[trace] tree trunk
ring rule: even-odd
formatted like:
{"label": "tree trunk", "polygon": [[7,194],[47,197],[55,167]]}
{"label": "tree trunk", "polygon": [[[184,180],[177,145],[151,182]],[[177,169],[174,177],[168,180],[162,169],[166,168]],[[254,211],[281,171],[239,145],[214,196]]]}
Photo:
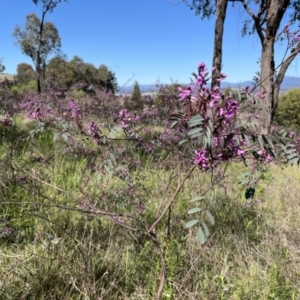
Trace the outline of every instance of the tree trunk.
{"label": "tree trunk", "polygon": [[37,89],[38,93],[41,93],[41,86],[40,71],[39,58],[39,54],[37,54],[37,62],[36,67],[37,83]]}
{"label": "tree trunk", "polygon": [[216,77],[219,77],[220,75],[222,64],[222,45],[224,28],[224,24],[226,16],[226,12],[228,0],[217,0],[217,9],[216,14],[215,31],[214,42],[213,63],[213,67],[216,67],[212,81],[211,86],[212,90],[215,86],[220,86],[220,82],[216,80]]}
{"label": "tree trunk", "polygon": [[[38,93],[41,93],[41,55],[40,53],[42,41],[44,28],[44,22],[45,16],[48,10],[47,9],[43,11],[43,12],[41,20],[39,34],[39,43],[37,51],[36,63],[37,79],[37,85]],[[50,1],[50,5],[51,3],[53,1]]]}
{"label": "tree trunk", "polygon": [[271,119],[272,114],[274,99],[274,74],[275,70],[274,53],[274,39],[270,38],[265,38],[264,40],[261,58],[261,72],[260,76],[261,80],[260,87],[260,91],[267,91],[265,99],[260,100],[260,110],[259,115],[260,122],[259,134],[266,134],[270,133],[271,125],[272,117]]}

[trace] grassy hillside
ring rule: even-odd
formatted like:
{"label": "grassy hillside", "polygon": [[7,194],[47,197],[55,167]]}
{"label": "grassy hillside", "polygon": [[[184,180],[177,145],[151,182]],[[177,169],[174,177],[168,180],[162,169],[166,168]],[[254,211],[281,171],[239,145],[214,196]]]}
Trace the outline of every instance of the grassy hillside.
{"label": "grassy hillside", "polygon": [[[233,164],[230,168],[226,181],[227,189],[218,189],[214,195],[216,225],[210,228],[211,234],[208,242],[202,247],[196,240],[194,231],[185,229],[184,225],[190,218],[186,211],[191,207],[189,200],[199,194],[210,182],[210,177],[200,172],[194,172],[182,183],[190,169],[173,154],[165,155],[161,153],[155,158],[121,141],[110,149],[103,147],[97,148],[88,143],[80,150],[71,147],[71,136],[57,135],[51,130],[34,130],[39,124],[19,116],[14,118],[18,127],[8,129],[1,125],[0,162],[1,171],[0,180],[0,299],[154,299],[160,280],[160,255],[154,243],[139,230],[122,227],[126,215],[115,221],[115,215],[106,214],[106,207],[122,212],[129,211],[149,224],[156,220],[158,211],[171,199],[180,185],[181,189],[172,208],[156,229],[155,235],[161,244],[166,265],[166,282],[161,299],[256,299],[300,299],[299,222],[300,209],[299,192],[300,173],[298,167],[281,168],[275,165],[265,174],[257,196],[261,201],[245,204],[243,195],[244,190],[237,185],[237,175],[243,171],[243,165]],[[115,161],[125,159],[131,163],[121,170],[125,175],[118,175]],[[144,202],[145,210],[132,200],[138,196]],[[137,220],[130,220],[128,224],[133,228],[140,228]],[[122,137],[121,133],[107,132],[107,136]],[[128,187],[128,182],[134,187],[134,193]]]}

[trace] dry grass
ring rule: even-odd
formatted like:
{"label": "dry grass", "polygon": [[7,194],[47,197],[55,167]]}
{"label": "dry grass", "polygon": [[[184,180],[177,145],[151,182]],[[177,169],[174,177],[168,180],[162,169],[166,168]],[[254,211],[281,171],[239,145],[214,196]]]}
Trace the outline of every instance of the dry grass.
{"label": "dry grass", "polygon": [[[99,179],[96,173],[89,171],[87,159],[78,157],[69,158],[62,155],[51,155],[54,148],[52,135],[41,136],[37,141],[18,153],[17,161],[33,173],[36,169],[48,185],[42,185],[42,191],[50,198],[46,201],[36,194],[37,180],[30,189],[24,185],[1,189],[0,229],[5,227],[6,217],[15,231],[10,238],[0,237],[0,299],[122,299],[126,300],[153,299],[158,285],[160,269],[160,261],[153,243],[137,233],[130,233],[116,224],[111,223],[108,218],[57,208],[58,204],[78,206],[79,187],[91,191],[95,202],[100,201],[105,182],[108,190],[118,189],[121,185],[113,177],[104,175]],[[299,227],[300,203],[300,173],[298,167],[281,168],[273,165],[256,193],[264,201],[256,206],[244,207],[243,191],[237,185],[237,174],[243,171],[236,165],[232,165],[227,182],[227,195],[222,189],[215,193],[216,211],[216,224],[211,230],[210,240],[202,247],[196,240],[194,229],[186,230],[183,226],[189,218],[186,213],[189,206],[188,200],[200,193],[209,183],[209,178],[197,171],[187,180],[172,210],[169,238],[165,239],[167,224],[167,217],[156,227],[156,235],[163,246],[167,272],[167,277],[162,299],[250,300],[283,299],[300,299],[300,261],[299,257],[300,231]],[[148,206],[143,219],[151,224],[170,176],[170,168],[157,168],[152,159],[138,157],[133,151],[132,160],[141,159],[143,169],[133,171],[134,182],[139,184],[141,193]],[[178,186],[178,180],[184,176],[183,170],[170,184],[166,194],[167,202]],[[28,159],[41,154],[47,156],[47,162],[38,169],[38,164]],[[0,145],[1,160],[5,159],[5,147]],[[68,194],[57,190],[53,186],[67,189]],[[7,200],[19,203],[4,206]],[[24,203],[32,201],[29,206]]]}
{"label": "dry grass", "polygon": [[13,81],[13,75],[7,74],[2,74],[4,73],[0,74],[0,80],[4,80],[6,78],[11,81]]}

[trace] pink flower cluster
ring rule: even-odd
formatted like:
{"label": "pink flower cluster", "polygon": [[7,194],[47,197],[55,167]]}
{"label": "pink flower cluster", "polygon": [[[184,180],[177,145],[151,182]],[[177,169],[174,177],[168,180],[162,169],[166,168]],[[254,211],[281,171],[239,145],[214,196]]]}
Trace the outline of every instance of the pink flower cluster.
{"label": "pink flower cluster", "polygon": [[135,114],[131,115],[127,109],[123,109],[119,111],[118,116],[118,117],[120,121],[121,128],[124,130],[128,130],[136,123],[140,121],[140,116],[139,116]]}
{"label": "pink flower cluster", "polygon": [[76,105],[78,104],[76,104],[74,99],[72,99],[70,103],[71,113],[71,114],[74,119],[81,118],[83,113],[82,114],[82,110]]}
{"label": "pink flower cluster", "polygon": [[196,156],[194,160],[194,163],[198,165],[200,169],[205,170],[209,168],[209,158],[207,156],[207,151],[204,149],[199,149],[201,150],[196,150],[195,153]]}

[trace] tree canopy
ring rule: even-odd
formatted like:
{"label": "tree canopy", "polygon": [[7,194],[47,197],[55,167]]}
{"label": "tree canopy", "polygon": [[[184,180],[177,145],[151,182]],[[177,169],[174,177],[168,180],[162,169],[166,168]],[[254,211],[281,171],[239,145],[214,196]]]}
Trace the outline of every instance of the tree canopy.
{"label": "tree canopy", "polygon": [[26,16],[25,29],[23,30],[18,26],[15,27],[13,35],[16,39],[16,43],[20,45],[23,54],[29,56],[32,60],[35,66],[38,79],[40,81],[43,76],[44,79],[44,74],[45,70],[46,62],[49,55],[54,52],[58,52],[61,46],[61,40],[57,29],[53,23],[49,22],[45,22],[43,25],[43,31],[41,35],[40,28],[42,24],[41,20],[33,13]]}
{"label": "tree canopy", "polygon": [[97,69],[93,64],[85,62],[81,57],[74,56],[72,60],[68,61],[64,58],[60,56],[56,56],[48,62],[46,69],[46,74],[47,80],[54,80],[59,87],[64,90],[69,88],[73,85],[79,82],[83,82],[88,86],[92,85],[101,89],[104,89],[113,93],[117,92],[117,81],[114,73],[108,69],[107,65],[101,65]]}
{"label": "tree canopy", "polygon": [[[260,76],[259,81],[260,89],[266,92],[265,100],[262,104],[259,117],[261,121],[260,131],[265,134],[270,132],[273,119],[277,108],[280,86],[287,70],[292,61],[300,52],[300,40],[290,40],[292,35],[288,27],[285,27],[286,32],[279,32],[279,28],[284,17],[288,17],[288,24],[292,24],[300,21],[300,4],[299,0],[282,0],[284,1],[272,0],[267,1],[263,0],[248,1],[242,0],[218,0],[214,1],[202,0],[183,0],[191,9],[195,9],[196,15],[200,15],[203,18],[207,18],[216,13],[215,38],[214,43],[213,66],[217,67],[214,77],[220,76],[222,57],[222,49],[223,29],[226,16],[227,2],[240,2],[249,18],[245,20],[242,30],[243,35],[247,34],[251,34],[256,32],[260,40],[262,48],[260,60]],[[282,63],[278,66],[275,65],[274,52],[274,46],[276,41],[284,35],[288,41],[288,47],[292,45],[289,55],[283,59]],[[212,83],[212,87],[219,84],[213,77]]]}
{"label": "tree canopy", "polygon": [[18,84],[22,85],[26,84],[31,81],[36,79],[36,76],[34,71],[31,65],[26,63],[19,63],[17,67],[17,73],[14,77],[14,78],[17,83]]}

